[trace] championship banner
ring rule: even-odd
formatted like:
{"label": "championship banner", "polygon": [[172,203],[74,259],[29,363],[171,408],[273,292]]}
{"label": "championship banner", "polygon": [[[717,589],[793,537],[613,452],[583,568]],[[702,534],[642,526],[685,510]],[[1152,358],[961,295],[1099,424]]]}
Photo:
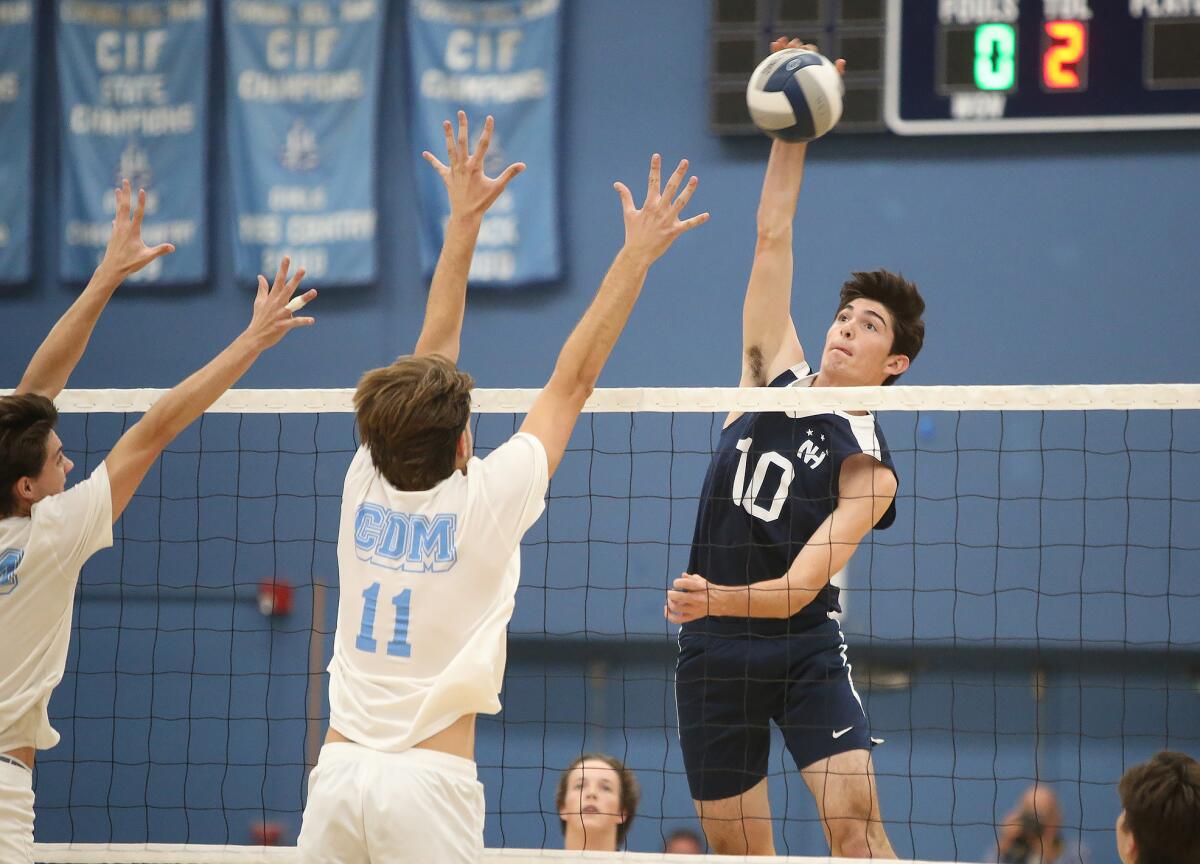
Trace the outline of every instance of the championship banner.
{"label": "championship banner", "polygon": [[284,254],[307,272],[305,286],[362,284],[373,281],[377,273],[375,169],[379,83],[385,8],[384,0],[231,0],[224,10],[227,69],[227,123],[234,206],[234,263],[236,276],[252,287],[257,273],[273,274]]}
{"label": "championship banner", "polygon": [[488,113],[495,117],[495,135],[486,158],[486,172],[493,177],[514,161],[527,162],[527,170],[514,180],[485,216],[470,273],[470,282],[503,288],[558,279],[561,273],[557,178],[557,158],[561,0],[410,0],[409,35],[412,70],[413,149],[417,164],[417,186],[421,204],[422,262],[428,274],[435,268],[449,211],[443,182],[418,155],[426,149],[446,161],[442,120],[453,119],[460,108],[467,112],[474,139],[478,137]]}
{"label": "championship banner", "polygon": [[4,193],[0,198],[0,283],[26,282],[31,276],[31,240],[33,101],[32,86],[33,68],[34,16],[33,0],[15,0],[15,2],[0,2],[0,143],[0,176],[5,176]]}
{"label": "championship banner", "polygon": [[138,0],[134,2],[57,0],[57,65],[62,108],[60,273],[64,281],[87,281],[106,248],[115,210],[114,189],[127,177],[134,190],[146,189],[144,240],[149,245],[172,242],[178,251],[153,262],[130,279],[158,284],[199,282],[207,278],[206,203],[206,146],[211,0]]}

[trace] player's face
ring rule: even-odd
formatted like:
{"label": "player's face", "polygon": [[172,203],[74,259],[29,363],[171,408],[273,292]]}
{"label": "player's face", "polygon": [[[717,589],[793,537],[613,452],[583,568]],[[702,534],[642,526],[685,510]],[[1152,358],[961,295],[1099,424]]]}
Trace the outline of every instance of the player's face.
{"label": "player's face", "polygon": [[611,766],[601,760],[586,760],[570,770],[567,789],[560,816],[569,826],[581,824],[585,831],[610,831],[623,822],[620,776]]}
{"label": "player's face", "polygon": [[38,476],[31,479],[30,504],[35,503],[51,495],[62,493],[65,489],[67,476],[75,464],[66,456],[59,436],[52,430],[49,434],[47,441],[46,459]]}
{"label": "player's face", "polygon": [[907,357],[891,354],[894,335],[892,313],[880,302],[858,297],[840,310],[828,331],[820,367],[821,377],[828,383],[844,386],[873,386],[881,384],[889,377],[904,371],[908,365]]}

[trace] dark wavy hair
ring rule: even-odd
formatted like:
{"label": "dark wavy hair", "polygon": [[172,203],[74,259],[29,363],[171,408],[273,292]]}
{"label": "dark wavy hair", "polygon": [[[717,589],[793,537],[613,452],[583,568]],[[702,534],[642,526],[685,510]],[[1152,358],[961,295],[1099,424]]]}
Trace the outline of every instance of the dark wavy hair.
{"label": "dark wavy hair", "polygon": [[[844,283],[841,290],[838,311],[844,308],[855,299],[862,298],[877,301],[888,309],[893,319],[893,343],[890,353],[903,355],[914,361],[923,346],[925,326],[922,316],[925,310],[925,303],[915,284],[898,275],[882,269],[871,271],[851,273],[851,279]],[[884,381],[885,386],[894,383],[900,376],[895,374]]]}
{"label": "dark wavy hair", "polygon": [[12,487],[23,477],[36,477],[42,472],[47,456],[47,441],[57,422],[58,413],[51,399],[35,394],[0,396],[0,518],[11,516],[16,510],[17,500]]}

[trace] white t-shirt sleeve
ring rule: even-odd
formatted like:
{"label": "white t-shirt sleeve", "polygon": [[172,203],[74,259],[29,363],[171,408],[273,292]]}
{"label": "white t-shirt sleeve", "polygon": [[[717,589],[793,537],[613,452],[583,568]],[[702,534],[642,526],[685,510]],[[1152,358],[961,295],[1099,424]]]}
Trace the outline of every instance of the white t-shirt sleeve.
{"label": "white t-shirt sleeve", "polygon": [[102,462],[87,479],[60,494],[51,496],[34,505],[31,515],[37,531],[46,531],[52,538],[61,564],[66,572],[76,572],[91,555],[100,550],[112,546],[112,496],[106,464]]}
{"label": "white t-shirt sleeve", "polygon": [[549,481],[548,460],[544,446],[538,438],[527,433],[517,433],[485,458],[481,464],[484,476],[483,491],[490,509],[504,534],[518,539],[542,514]]}

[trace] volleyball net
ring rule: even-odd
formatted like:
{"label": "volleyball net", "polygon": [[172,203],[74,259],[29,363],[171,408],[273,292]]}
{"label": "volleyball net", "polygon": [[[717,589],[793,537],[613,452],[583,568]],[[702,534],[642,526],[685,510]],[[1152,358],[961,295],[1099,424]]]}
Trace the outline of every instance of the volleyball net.
{"label": "volleyball net", "polygon": [[[835,576],[855,682],[871,721],[883,819],[898,854],[916,859],[974,861],[993,857],[1024,793],[1038,781],[1058,795],[1064,846],[1099,863],[1110,859],[1120,773],[1160,749],[1200,750],[1200,384],[1054,387],[901,387],[846,389],[641,389],[596,391],[551,484],[545,513],[525,537],[501,714],[479,719],[477,757],[487,801],[486,843],[500,861],[563,845],[555,793],[561,771],[584,752],[609,752],[635,771],[643,794],[629,837],[629,860],[675,860],[656,854],[672,831],[699,830],[680,756],[673,689],[676,628],[662,618],[666,587],[686,568],[702,481],[728,410],[877,411],[900,477],[895,525],[868,535],[845,570]],[[50,706],[62,743],[39,755],[36,782],[39,861],[292,861],[293,850],[241,846],[294,843],[327,717],[325,681],[338,600],[336,548],[342,481],[356,445],[350,391],[245,391],[231,391],[164,453],[114,531],[114,549],[92,558],[79,581],[67,673]],[[157,396],[159,391],[66,391],[60,398],[60,435],[83,477]],[[823,856],[827,848],[810,794],[776,735],[769,767],[779,853]],[[514,433],[535,391],[477,390],[472,421],[480,456]]]}

